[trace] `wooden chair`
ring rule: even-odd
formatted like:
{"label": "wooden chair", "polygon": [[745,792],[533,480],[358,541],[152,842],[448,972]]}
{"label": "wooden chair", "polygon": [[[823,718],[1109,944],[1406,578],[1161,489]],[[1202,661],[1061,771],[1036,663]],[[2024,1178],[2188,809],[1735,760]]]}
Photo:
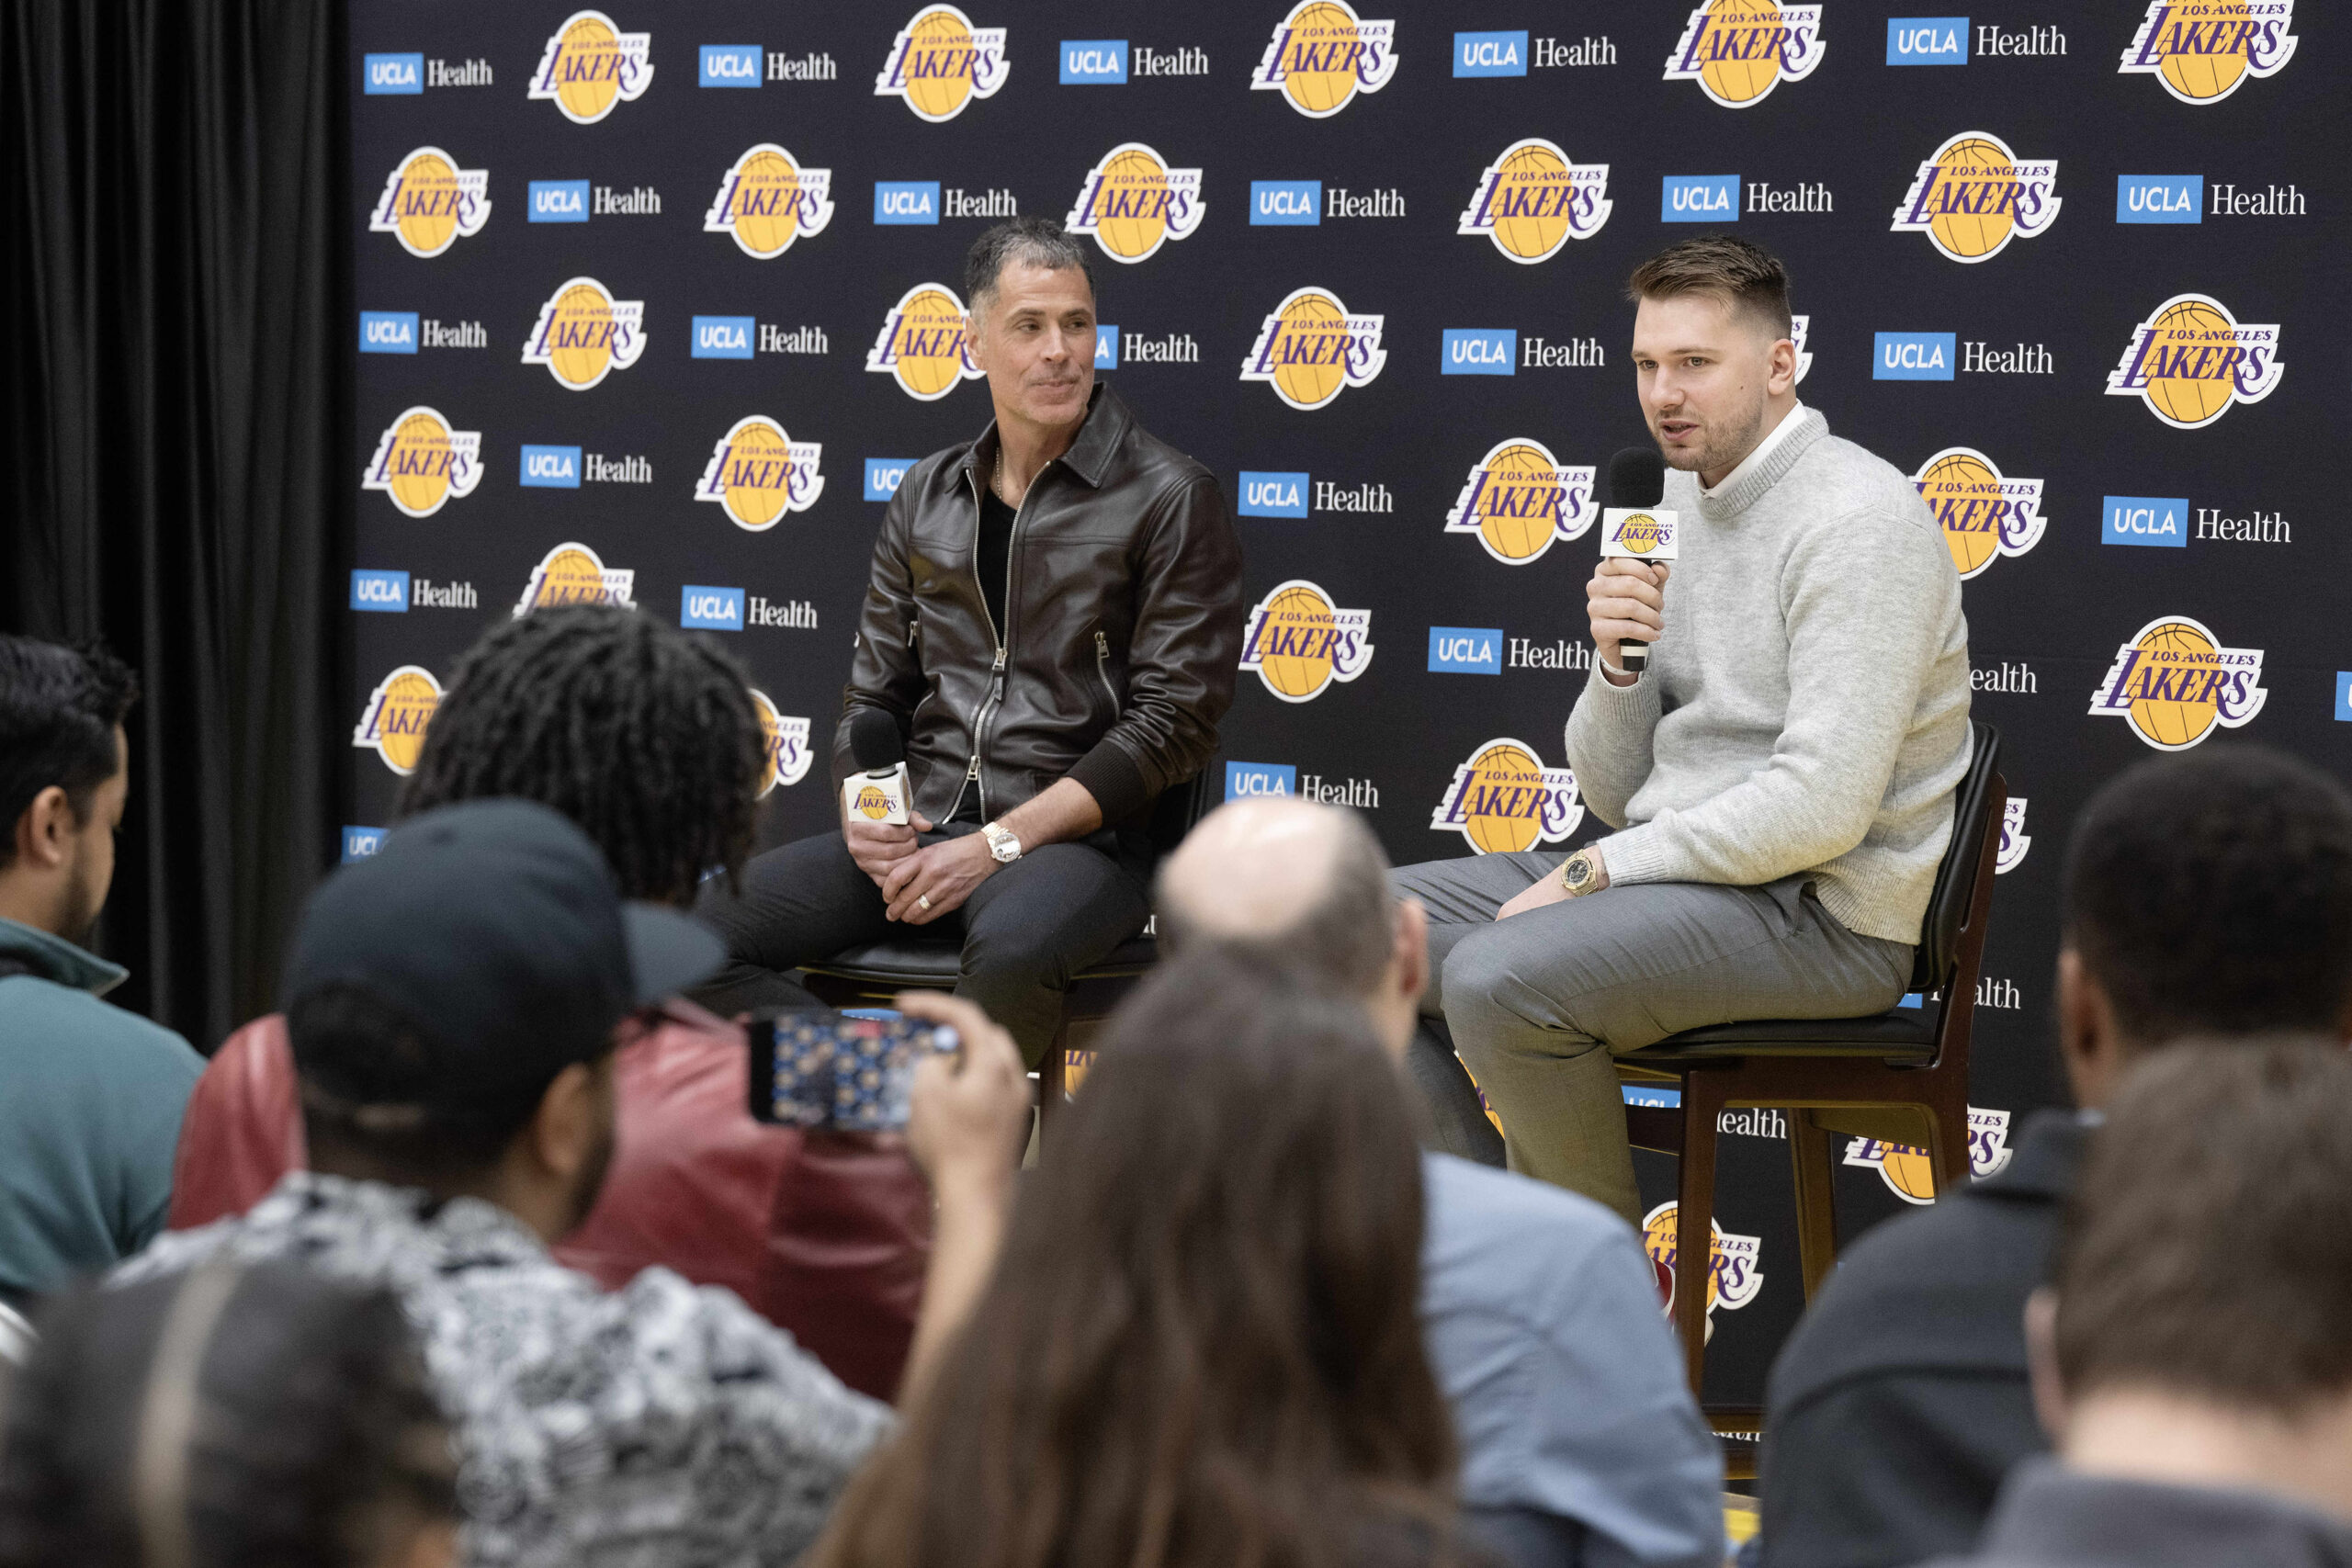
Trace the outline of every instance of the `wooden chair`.
{"label": "wooden chair", "polygon": [[[910,927],[903,934],[845,950],[821,964],[808,966],[802,976],[809,990],[830,1007],[886,1006],[898,992],[908,989],[952,990],[960,972],[960,942]],[[1147,933],[1128,941],[1075,977],[1066,995],[1061,1024],[1038,1072],[1040,1130],[1066,1100],[1073,1028],[1106,1020],[1134,985],[1157,961],[1156,939]],[[1148,830],[1161,856],[1172,849],[1210,807],[1210,773],[1206,771],[1164,792],[1155,805]]]}
{"label": "wooden chair", "polygon": [[1702,1387],[1707,1325],[1718,1120],[1726,1108],[1781,1108],[1787,1112],[1804,1287],[1809,1302],[1835,1263],[1837,1246],[1833,1189],[1836,1151],[1832,1136],[1864,1136],[1927,1149],[1939,1192],[1969,1171],[1968,1082],[1970,1032],[2007,786],[1998,769],[2000,737],[1989,724],[1972,723],[1973,756],[1957,792],[1953,832],[1934,885],[1905,1006],[1860,1019],[1742,1021],[1690,1030],[1617,1058],[1622,1077],[1631,1083],[1673,1082],[1679,1088],[1679,1109],[1626,1107],[1631,1143],[1679,1156],[1674,1310],[1694,1396]]}

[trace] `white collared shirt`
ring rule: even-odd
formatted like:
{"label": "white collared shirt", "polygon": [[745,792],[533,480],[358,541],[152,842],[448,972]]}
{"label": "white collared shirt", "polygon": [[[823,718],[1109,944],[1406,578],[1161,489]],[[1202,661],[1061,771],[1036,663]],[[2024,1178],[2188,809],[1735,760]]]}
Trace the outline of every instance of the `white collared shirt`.
{"label": "white collared shirt", "polygon": [[1802,402],[1794,402],[1774,427],[1764,434],[1757,446],[1716,486],[1709,487],[1702,483],[1700,492],[1702,499],[1710,499],[1733,486],[1754,468],[1761,463],[1795,428],[1804,410]]}

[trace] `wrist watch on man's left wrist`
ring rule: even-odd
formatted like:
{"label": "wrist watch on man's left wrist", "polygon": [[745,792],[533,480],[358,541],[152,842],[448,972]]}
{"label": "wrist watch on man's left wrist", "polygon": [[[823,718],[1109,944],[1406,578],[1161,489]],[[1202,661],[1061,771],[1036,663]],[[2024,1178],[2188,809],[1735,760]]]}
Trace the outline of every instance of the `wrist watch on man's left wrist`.
{"label": "wrist watch on man's left wrist", "polygon": [[1023,852],[1020,841],[1016,836],[997,822],[984,824],[980,830],[989,846],[992,857],[1000,864],[1010,864],[1018,860]]}
{"label": "wrist watch on man's left wrist", "polygon": [[1561,885],[1568,897],[1575,897],[1596,891],[1600,882],[1600,864],[1599,857],[1589,848],[1573,852],[1561,865],[1559,875]]}

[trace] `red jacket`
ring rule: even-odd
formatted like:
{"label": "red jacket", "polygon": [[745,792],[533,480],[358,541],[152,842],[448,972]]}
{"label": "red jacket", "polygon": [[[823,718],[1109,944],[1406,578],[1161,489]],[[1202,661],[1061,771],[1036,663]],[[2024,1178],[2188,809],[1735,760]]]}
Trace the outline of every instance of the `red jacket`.
{"label": "red jacket", "polygon": [[[662,1264],[698,1284],[725,1286],[790,1333],[852,1387],[887,1400],[894,1396],[910,1340],[930,1247],[931,1203],[922,1181],[902,1152],[868,1134],[814,1134],[754,1122],[747,1111],[748,1056],[741,1029],[681,1000],[672,1000],[662,1023],[624,1044],[616,1056],[617,1148],[599,1201],[587,1220],[554,1248],[557,1258],[615,1289],[649,1265]],[[168,1226],[182,1230],[243,1212],[308,1160],[294,1070],[282,1015],[266,1015],[232,1034],[209,1062],[187,1106],[177,1153]]]}

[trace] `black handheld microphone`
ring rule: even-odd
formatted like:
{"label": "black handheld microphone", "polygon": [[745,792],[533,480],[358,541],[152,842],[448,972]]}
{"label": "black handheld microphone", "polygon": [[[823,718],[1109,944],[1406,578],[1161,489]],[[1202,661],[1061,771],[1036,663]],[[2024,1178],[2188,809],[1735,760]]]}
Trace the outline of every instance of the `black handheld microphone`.
{"label": "black handheld microphone", "polygon": [[[1623,448],[1611,457],[1609,467],[1609,504],[1604,510],[1600,554],[1646,561],[1669,561],[1677,558],[1677,514],[1662,509],[1666,468],[1663,457],[1654,446]],[[1638,676],[1645,670],[1648,643],[1628,638],[1621,640],[1621,660],[1625,672]]]}
{"label": "black handheld microphone", "polygon": [[850,720],[850,746],[857,770],[842,782],[844,811],[876,822],[904,825],[910,821],[908,774],[905,765],[905,741],[895,716],[876,707],[861,707]]}

